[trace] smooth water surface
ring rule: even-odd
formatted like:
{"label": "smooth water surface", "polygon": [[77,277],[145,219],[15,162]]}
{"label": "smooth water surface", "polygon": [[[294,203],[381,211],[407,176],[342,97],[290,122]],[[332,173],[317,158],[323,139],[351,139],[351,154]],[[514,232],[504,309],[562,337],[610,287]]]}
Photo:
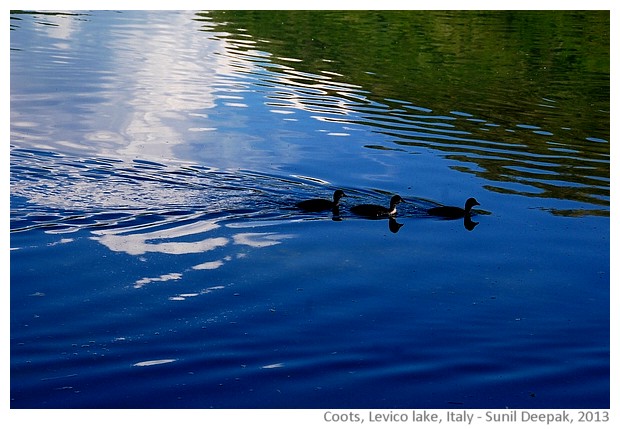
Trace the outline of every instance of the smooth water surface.
{"label": "smooth water surface", "polygon": [[[11,408],[609,408],[610,297],[609,12],[194,12],[98,11],[69,13],[11,13],[11,285]],[[369,220],[351,215],[350,206],[364,203],[386,204],[396,192],[405,199],[394,219]],[[340,213],[304,213],[293,207],[298,200],[331,196],[336,188],[345,190]],[[429,217],[425,210],[440,204],[461,206],[470,195],[481,202],[471,219],[445,220]]]}

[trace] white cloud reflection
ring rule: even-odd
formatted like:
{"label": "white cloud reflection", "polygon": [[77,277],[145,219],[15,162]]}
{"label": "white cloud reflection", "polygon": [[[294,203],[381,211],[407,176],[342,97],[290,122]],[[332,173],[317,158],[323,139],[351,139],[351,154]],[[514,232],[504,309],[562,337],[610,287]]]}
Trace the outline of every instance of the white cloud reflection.
{"label": "white cloud reflection", "polygon": [[289,239],[295,236],[287,234],[269,233],[240,233],[233,235],[233,239],[235,244],[246,245],[252,247],[259,248],[271,246],[279,244],[285,239]]}
{"label": "white cloud reflection", "polygon": [[[194,12],[186,11],[171,13],[153,12],[141,12],[144,16],[144,25],[133,24],[110,34],[115,38],[114,45],[118,47],[114,60],[117,75],[123,77],[122,87],[130,94],[124,101],[127,110],[122,133],[126,140],[123,147],[117,149],[115,154],[151,159],[174,158],[172,151],[175,145],[185,143],[184,130],[174,124],[186,120],[192,112],[202,111],[216,107],[215,87],[204,83],[214,80],[214,76],[231,74],[231,65],[225,56],[213,54],[224,49],[227,42],[221,39],[205,38],[204,34],[193,28],[189,31],[179,31],[194,22]],[[147,26],[155,31],[146,31]],[[209,61],[200,60],[208,57]]]}
{"label": "white cloud reflection", "polygon": [[[223,236],[213,237],[191,240],[191,236],[198,237],[212,230],[219,228],[218,223],[211,221],[199,221],[186,225],[166,228],[159,224],[157,231],[139,232],[140,228],[122,228],[91,231],[96,236],[92,238],[112,251],[125,253],[136,256],[151,252],[155,252],[173,255],[179,255],[195,253],[204,253],[229,244],[230,239]],[[258,232],[233,234],[232,239],[234,244],[259,248],[267,247],[279,244],[284,240],[294,238],[294,234],[284,234],[272,232]],[[225,261],[231,260],[232,256],[227,256],[219,260],[205,262],[191,267],[197,270],[207,270],[216,269],[223,265]]]}
{"label": "white cloud reflection", "polygon": [[133,287],[137,289],[141,288],[145,285],[154,282],[163,282],[173,280],[178,280],[182,278],[182,273],[171,273],[163,275],[156,277],[147,277],[137,280]]}
{"label": "white cloud reflection", "polygon": [[192,267],[192,269],[197,270],[213,270],[218,268],[225,264],[223,260],[217,260],[215,261],[211,261],[196,265]]}
{"label": "white cloud reflection", "polygon": [[[36,25],[36,29],[47,37],[36,43],[51,44],[58,51],[51,54],[60,62],[70,54],[69,72],[75,68],[86,70],[76,75],[96,100],[81,98],[86,92],[73,89],[70,78],[62,82],[63,88],[47,89],[56,82],[43,80],[42,92],[36,97],[49,97],[62,107],[51,113],[46,109],[22,115],[20,103],[12,107],[13,137],[23,137],[24,142],[53,150],[92,151],[103,156],[157,160],[183,158],[176,146],[186,146],[190,139],[204,146],[205,156],[217,156],[214,162],[218,167],[237,166],[241,154],[246,168],[254,157],[247,154],[264,152],[258,159],[272,155],[274,144],[286,150],[278,151],[286,158],[299,157],[298,149],[287,140],[291,136],[277,125],[280,120],[297,120],[295,113],[305,111],[318,121],[347,124],[355,113],[355,105],[367,101],[359,86],[334,81],[333,73],[312,74],[295,69],[298,58],[272,58],[270,53],[252,49],[255,43],[248,34],[244,39],[216,32],[214,23],[206,19],[198,21],[194,11],[128,11],[116,12],[96,11],[87,19],[70,15],[45,15],[40,18],[47,25]],[[258,135],[255,123],[272,119],[275,125],[269,128],[269,136]],[[45,138],[35,143],[27,131],[36,127]],[[17,100],[24,95],[15,90],[11,98]],[[348,135],[343,131],[335,128],[333,135]],[[47,75],[54,76],[57,70],[52,67]],[[269,140],[269,146],[255,144]],[[80,109],[88,113],[77,117]]]}
{"label": "white cloud reflection", "polygon": [[123,252],[132,255],[139,255],[150,252],[155,252],[176,255],[207,252],[228,244],[229,239],[225,237],[213,237],[195,241],[187,240],[180,240],[180,238],[187,237],[215,229],[220,227],[214,221],[198,221],[191,224],[167,228],[162,227],[154,231],[141,233],[134,230],[127,234],[128,228],[93,231],[94,239],[115,252]]}
{"label": "white cloud reflection", "polygon": [[[238,246],[247,246],[258,249],[281,244],[284,240],[295,238],[294,234],[283,234],[275,232],[258,232],[236,233],[229,237],[218,235],[220,225],[211,220],[200,220],[184,225],[167,227],[161,223],[156,225],[157,230],[152,230],[153,225],[99,230],[92,231],[93,239],[114,252],[121,252],[136,256],[148,253],[160,253],[170,255],[201,254],[209,252],[219,248],[223,250],[227,246],[232,245],[231,253],[219,258],[192,265],[180,272],[172,272],[153,277],[149,276],[139,279],[134,283],[133,288],[140,289],[149,284],[173,281],[182,279],[184,271],[197,270],[217,270],[234,259],[242,259],[247,257],[247,253],[239,251]],[[199,291],[175,295],[169,298],[170,300],[181,301],[191,297],[202,295],[224,287],[216,286]],[[256,224],[250,223],[250,228],[256,228]],[[235,228],[239,228],[241,224],[235,224]]]}
{"label": "white cloud reflection", "polygon": [[166,364],[175,362],[179,359],[161,359],[157,360],[143,361],[135,363],[131,366],[138,367],[146,367],[150,366]]}
{"label": "white cloud reflection", "polygon": [[85,21],[82,19],[76,19],[75,14],[71,13],[60,12],[56,14],[49,12],[49,13],[37,15],[37,23],[40,25],[35,25],[33,28],[37,31],[45,33],[48,38],[58,40],[54,45],[57,49],[68,50],[72,47],[70,44],[62,41],[71,41],[81,29],[82,25]]}
{"label": "white cloud reflection", "polygon": [[211,293],[212,292],[218,290],[224,289],[224,286],[214,286],[206,289],[204,289],[198,292],[183,293],[179,294],[169,297],[170,302],[171,301],[183,301],[189,298],[192,298]]}

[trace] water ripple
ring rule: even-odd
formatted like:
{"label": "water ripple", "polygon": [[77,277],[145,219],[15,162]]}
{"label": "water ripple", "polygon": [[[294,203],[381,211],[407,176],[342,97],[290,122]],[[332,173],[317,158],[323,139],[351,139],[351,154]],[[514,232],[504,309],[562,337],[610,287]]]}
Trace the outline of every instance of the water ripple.
{"label": "water ripple", "polygon": [[[29,195],[28,183],[37,180],[47,200],[54,199],[55,181],[39,179],[52,173],[69,181],[75,176],[114,182],[114,186],[77,181],[73,186],[89,185],[73,193],[71,204],[88,205],[86,190],[94,192],[92,198],[109,207],[157,206],[159,200],[182,207],[201,202],[218,203],[204,196],[204,187],[181,167],[173,171],[161,163],[145,164],[156,159],[178,159],[179,142],[189,142],[188,157],[218,158],[211,164],[221,168],[242,166],[265,172],[275,162],[282,162],[287,172],[295,175],[299,166],[323,163],[318,154],[322,147],[312,134],[340,139],[323,157],[368,157],[367,151],[390,150],[401,155],[399,161],[415,168],[419,160],[406,158],[423,150],[447,159],[452,169],[484,179],[487,190],[529,196],[533,193],[520,191],[524,184],[538,189],[537,196],[597,205],[591,212],[597,215],[609,206],[609,141],[605,137],[579,133],[567,123],[555,130],[541,123],[536,111],[507,113],[490,109],[484,114],[455,107],[442,111],[410,100],[378,97],[369,89],[336,72],[308,66],[301,60],[270,52],[271,44],[240,29],[225,31],[206,14],[192,15],[199,31],[186,33],[176,42],[175,26],[165,26],[158,15],[152,17],[158,24],[150,44],[155,48],[147,49],[138,42],[145,27],[135,19],[120,20],[113,25],[114,63],[103,69],[86,71],[67,83],[65,76],[54,94],[33,90],[12,94],[12,142],[20,147],[35,147],[63,153],[90,153],[94,158],[58,170],[59,165],[34,165],[25,161],[12,167],[12,182],[18,194]],[[71,93],[70,105],[76,106],[79,120],[68,123],[62,114],[57,125],[50,123],[47,107],[64,103],[57,93]],[[537,99],[535,108],[562,112],[563,101],[550,96]],[[60,48],[48,55],[63,58],[74,66],[71,49]],[[134,170],[119,162],[138,157],[142,167]],[[510,104],[510,100],[487,100],[490,106]],[[43,70],[57,70],[57,63],[40,64]],[[139,68],[129,59],[138,55],[144,59]],[[186,15],[175,15],[176,23],[186,23]],[[108,118],[107,123],[91,122],[93,117]],[[65,130],[61,139],[53,133],[55,129]],[[119,85],[127,90],[121,94],[114,90]],[[224,189],[223,179],[213,188]],[[118,76],[128,76],[127,81],[120,82]]]}

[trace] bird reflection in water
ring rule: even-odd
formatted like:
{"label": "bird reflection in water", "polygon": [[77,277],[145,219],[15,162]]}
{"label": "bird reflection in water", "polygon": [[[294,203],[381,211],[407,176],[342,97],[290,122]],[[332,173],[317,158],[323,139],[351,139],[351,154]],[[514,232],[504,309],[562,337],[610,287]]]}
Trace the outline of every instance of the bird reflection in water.
{"label": "bird reflection in water", "polygon": [[404,224],[397,222],[395,218],[393,217],[389,217],[388,221],[389,229],[392,233],[397,233]]}

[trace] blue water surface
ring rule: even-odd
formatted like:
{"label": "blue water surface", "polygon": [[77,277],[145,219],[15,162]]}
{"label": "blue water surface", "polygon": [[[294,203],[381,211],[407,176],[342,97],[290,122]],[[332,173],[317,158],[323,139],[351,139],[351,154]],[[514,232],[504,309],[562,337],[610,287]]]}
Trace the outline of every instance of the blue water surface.
{"label": "blue water surface", "polygon": [[[11,13],[11,132],[10,407],[18,408],[609,408],[610,334],[609,112],[599,106],[591,112],[576,111],[564,91],[552,85],[525,89],[518,100],[508,91],[487,96],[486,117],[475,110],[478,101],[458,98],[412,99],[408,94],[392,94],[380,84],[357,83],[331,67],[348,59],[325,57],[323,71],[280,52],[282,41],[269,39],[217,14],[188,12],[100,11],[73,13]],[[387,204],[394,193],[405,199],[394,219],[369,220],[352,215],[348,208],[363,203]],[[304,213],[294,208],[298,200],[330,196],[337,188],[345,191],[340,213]],[[442,204],[461,206],[472,195],[481,203],[470,220],[444,220],[427,216],[426,209]],[[609,83],[609,75],[583,73],[582,85]],[[362,70],[368,76],[387,74],[384,68]]]}

